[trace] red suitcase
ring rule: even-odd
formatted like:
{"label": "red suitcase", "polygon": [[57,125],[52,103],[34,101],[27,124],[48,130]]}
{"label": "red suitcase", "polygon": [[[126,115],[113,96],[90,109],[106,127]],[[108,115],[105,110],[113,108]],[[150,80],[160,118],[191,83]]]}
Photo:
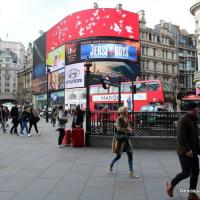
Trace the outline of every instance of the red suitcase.
{"label": "red suitcase", "polygon": [[84,129],[82,128],[76,128],[72,129],[72,146],[75,147],[84,147],[84,142],[85,144],[84,139]]}
{"label": "red suitcase", "polygon": [[65,131],[65,135],[62,142],[63,145],[71,145],[71,140],[72,142],[71,137],[71,129],[66,129]]}

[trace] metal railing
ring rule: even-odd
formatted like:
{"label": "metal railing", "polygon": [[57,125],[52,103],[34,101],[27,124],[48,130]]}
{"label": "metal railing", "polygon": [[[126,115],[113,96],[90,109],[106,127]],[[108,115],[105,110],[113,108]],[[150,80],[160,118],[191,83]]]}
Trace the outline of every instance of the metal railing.
{"label": "metal railing", "polygon": [[[176,130],[178,119],[185,113],[183,112],[129,112],[128,114],[128,118],[129,124],[130,126],[133,130],[131,134],[133,136],[176,136]],[[92,135],[113,136],[115,131],[115,121],[117,117],[117,112],[91,112],[91,119],[90,123],[91,130],[90,135]]]}

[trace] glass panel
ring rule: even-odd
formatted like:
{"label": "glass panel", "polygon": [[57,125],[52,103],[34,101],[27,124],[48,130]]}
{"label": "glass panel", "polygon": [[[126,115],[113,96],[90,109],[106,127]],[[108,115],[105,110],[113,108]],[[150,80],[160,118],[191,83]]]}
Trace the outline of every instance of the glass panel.
{"label": "glass panel", "polygon": [[146,92],[147,90],[147,84],[145,83],[137,83],[136,86],[136,91],[139,92]]}
{"label": "glass panel", "polygon": [[131,87],[130,89],[131,84],[124,84],[123,91],[124,92],[131,92]]}
{"label": "glass panel", "polygon": [[90,90],[90,94],[98,94],[98,87],[91,87]]}
{"label": "glass panel", "polygon": [[159,83],[157,82],[152,82],[148,83],[148,90],[151,91],[155,91],[159,90]]}
{"label": "glass panel", "polygon": [[98,93],[108,93],[108,89],[104,89],[101,85],[101,87],[99,87],[99,89]]}

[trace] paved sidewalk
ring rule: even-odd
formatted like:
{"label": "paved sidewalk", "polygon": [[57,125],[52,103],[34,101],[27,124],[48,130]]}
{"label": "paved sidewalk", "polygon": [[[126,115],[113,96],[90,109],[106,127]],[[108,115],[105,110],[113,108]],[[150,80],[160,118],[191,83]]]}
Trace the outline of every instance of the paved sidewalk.
{"label": "paved sidewalk", "polygon": [[[39,129],[42,134],[38,135],[35,134],[31,137],[23,136],[23,137],[7,134],[0,134],[0,200],[134,200],[160,200],[169,199],[165,193],[165,185],[169,177],[173,177],[180,169],[177,157],[175,151],[134,150],[134,165],[135,171],[141,178],[135,179],[128,178],[128,166],[126,153],[122,157],[115,167],[117,175],[109,175],[107,172],[107,167],[114,155],[110,149],[99,148],[74,148],[70,147],[62,148],[56,148],[57,142],[57,133],[50,123],[46,124],[44,120],[39,121]],[[186,195],[179,192],[180,188],[188,189],[188,180],[183,182],[176,188],[174,200],[185,199]]]}

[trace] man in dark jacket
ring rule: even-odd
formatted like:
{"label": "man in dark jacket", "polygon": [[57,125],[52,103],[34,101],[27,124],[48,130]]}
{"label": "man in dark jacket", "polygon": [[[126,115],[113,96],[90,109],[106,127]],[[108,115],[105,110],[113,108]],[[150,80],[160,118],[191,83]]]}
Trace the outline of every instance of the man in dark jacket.
{"label": "man in dark jacket", "polygon": [[198,105],[194,102],[192,102],[188,104],[188,108],[189,112],[182,116],[178,122],[177,133],[177,153],[179,157],[180,165],[181,163],[182,172],[180,173],[174,178],[170,181],[167,182],[167,194],[172,197],[173,197],[173,190],[176,185],[181,181],[184,179],[188,178],[190,175],[190,186],[189,190],[187,190],[189,193],[188,200],[199,200],[199,198],[196,193],[196,189],[198,180],[199,170],[199,164],[198,155],[200,152],[198,136],[199,131],[198,130],[197,124],[198,116]]}
{"label": "man in dark jacket", "polygon": [[13,132],[12,132],[14,128],[14,133],[17,134],[18,135],[17,129],[19,122],[19,113],[17,104],[16,102],[14,108],[13,106],[10,113],[10,117],[11,115],[13,125],[10,131],[11,134],[13,134]]}
{"label": "man in dark jacket", "polygon": [[5,125],[6,119],[6,115],[5,110],[1,102],[0,104],[0,124],[2,125],[3,133],[7,132],[6,131]]}

